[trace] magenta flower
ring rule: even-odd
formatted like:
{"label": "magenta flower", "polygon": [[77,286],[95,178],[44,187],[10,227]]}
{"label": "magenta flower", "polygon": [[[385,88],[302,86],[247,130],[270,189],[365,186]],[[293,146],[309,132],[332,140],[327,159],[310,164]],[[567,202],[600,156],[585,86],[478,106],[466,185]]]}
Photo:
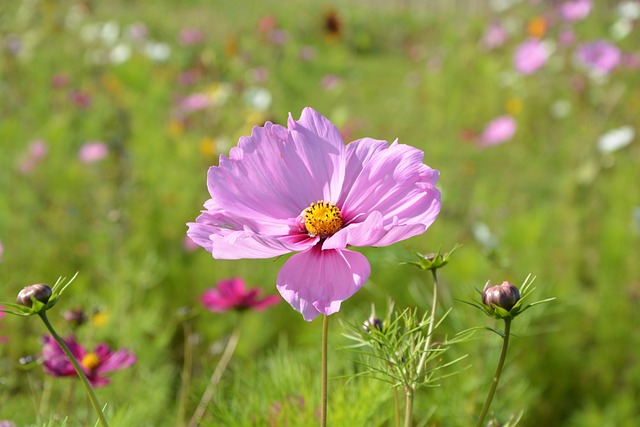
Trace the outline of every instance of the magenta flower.
{"label": "magenta flower", "polygon": [[561,4],[559,9],[560,15],[563,20],[571,22],[578,21],[583,19],[589,14],[591,10],[592,4],[591,0],[568,0]]}
{"label": "magenta flower", "polygon": [[577,59],[584,65],[593,72],[600,75],[607,75],[617,67],[622,58],[622,54],[619,48],[615,45],[605,40],[599,40],[579,45],[576,52]]}
{"label": "magenta flower", "polygon": [[435,186],[440,173],[422,163],[425,153],[410,146],[367,138],[357,140],[345,146],[338,130],[329,120],[311,108],[305,108],[297,122],[289,115],[288,128],[268,122],[262,127],[254,127],[251,137],[242,137],[228,157],[221,156],[219,165],[209,168],[207,184],[211,197],[205,204],[206,210],[189,226],[188,235],[217,259],[268,258],[298,252],[285,262],[277,277],[276,285],[284,299],[309,322],[320,314],[330,315],[338,311],[342,302],[350,297],[364,285],[370,273],[370,266],[365,256],[351,250],[346,246],[386,246],[423,233],[436,219],[441,207],[440,192]]}
{"label": "magenta flower", "polygon": [[279,303],[281,299],[276,295],[270,295],[261,299],[257,298],[261,291],[260,289],[246,289],[244,281],[238,277],[233,279],[223,280],[219,282],[217,288],[208,289],[202,294],[201,299],[202,304],[210,311],[217,312],[224,312],[230,310],[234,310],[243,311],[249,309],[261,311],[272,305]]}
{"label": "magenta flower", "polygon": [[542,41],[535,39],[529,39],[519,45],[515,53],[514,60],[514,65],[517,71],[525,75],[535,72],[545,64],[549,56],[549,52],[547,47]]}
{"label": "magenta flower", "polygon": [[80,148],[79,153],[79,157],[82,162],[87,164],[99,161],[105,158],[108,154],[108,148],[106,144],[102,142],[90,142],[85,144]]}
{"label": "magenta flower", "polygon": [[478,143],[481,146],[490,146],[503,143],[511,139],[514,135],[517,129],[517,125],[515,119],[508,115],[504,115],[498,117],[487,124],[479,138]]}
{"label": "magenta flower", "polygon": [[[116,351],[111,351],[107,344],[102,343],[97,346],[93,352],[88,352],[75,340],[73,336],[69,336],[65,341],[71,352],[78,361],[92,386],[97,387],[103,386],[109,384],[110,380],[103,376],[104,373],[125,368],[135,363],[136,357],[134,353],[129,350],[123,349]],[[77,374],[72,364],[54,338],[50,336],[44,336],[42,353],[43,363],[43,368],[46,373],[55,377],[76,376]]]}

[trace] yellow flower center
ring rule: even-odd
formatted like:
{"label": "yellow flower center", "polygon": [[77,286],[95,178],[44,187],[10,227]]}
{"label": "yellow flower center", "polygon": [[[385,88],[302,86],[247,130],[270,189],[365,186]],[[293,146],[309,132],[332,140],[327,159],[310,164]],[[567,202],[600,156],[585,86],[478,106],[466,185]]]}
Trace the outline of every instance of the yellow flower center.
{"label": "yellow flower center", "polygon": [[343,223],[340,210],[336,205],[320,200],[316,203],[312,203],[303,213],[305,221],[304,222],[305,227],[310,236],[315,236],[326,237],[335,233],[341,228]]}
{"label": "yellow flower center", "polygon": [[88,370],[92,370],[98,367],[100,363],[100,361],[98,357],[95,353],[91,352],[92,353],[88,353],[82,358],[81,363],[81,365]]}

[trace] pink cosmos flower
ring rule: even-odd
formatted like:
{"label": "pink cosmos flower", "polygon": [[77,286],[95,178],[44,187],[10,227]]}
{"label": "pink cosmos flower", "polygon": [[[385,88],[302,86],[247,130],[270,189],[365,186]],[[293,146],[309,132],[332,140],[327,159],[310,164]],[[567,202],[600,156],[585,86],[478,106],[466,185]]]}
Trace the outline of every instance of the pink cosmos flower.
{"label": "pink cosmos flower", "polygon": [[537,39],[529,39],[518,46],[514,58],[514,65],[517,71],[525,75],[535,72],[545,64],[549,55],[548,49],[544,43]]}
{"label": "pink cosmos flower", "polygon": [[34,140],[29,144],[28,149],[26,156],[22,157],[19,163],[18,167],[20,171],[24,174],[28,174],[32,172],[35,168],[46,156],[48,152],[48,145],[45,141],[41,140]]}
{"label": "pink cosmos flower", "polygon": [[515,119],[507,114],[502,116],[498,117],[487,124],[479,138],[478,143],[481,146],[490,146],[503,143],[511,139],[514,135],[517,129],[517,125]]}
{"label": "pink cosmos flower", "polygon": [[238,277],[233,279],[223,280],[219,282],[217,288],[208,289],[202,294],[201,299],[202,304],[209,310],[215,312],[224,312],[230,310],[235,310],[242,311],[249,309],[261,311],[272,305],[279,303],[281,299],[276,295],[270,295],[261,299],[257,298],[261,291],[260,289],[246,289],[244,281]]}
{"label": "pink cosmos flower", "polygon": [[185,46],[189,46],[198,44],[202,42],[204,38],[204,34],[201,30],[193,28],[183,28],[179,34],[178,39],[181,45]]}
{"label": "pink cosmos flower", "polygon": [[502,25],[497,22],[492,22],[486,30],[484,35],[482,39],[482,43],[486,48],[490,50],[495,49],[505,44],[507,40],[508,36],[506,31]]}
{"label": "pink cosmos flower", "polygon": [[[109,384],[110,380],[103,376],[104,373],[125,368],[135,363],[136,357],[134,353],[129,350],[123,349],[116,351],[111,351],[107,344],[102,343],[97,346],[94,351],[89,352],[85,349],[75,340],[73,336],[69,336],[65,341],[71,352],[78,361],[92,386],[97,387],[103,386]],[[72,364],[54,338],[50,336],[44,336],[42,353],[43,363],[43,368],[46,373],[55,377],[76,376],[77,374]]]}
{"label": "pink cosmos flower", "polygon": [[591,0],[568,0],[561,4],[559,9],[560,15],[563,20],[571,22],[578,21],[583,19],[589,14],[591,10],[592,4]]}
{"label": "pink cosmos flower", "polygon": [[617,67],[622,58],[622,54],[619,48],[615,45],[605,40],[598,40],[582,44],[577,48],[576,55],[578,60],[592,71],[598,74],[607,75]]}
{"label": "pink cosmos flower", "polygon": [[242,137],[228,157],[221,155],[219,165],[209,168],[207,184],[211,197],[204,205],[206,209],[189,227],[187,234],[217,259],[269,258],[297,252],[285,262],[277,277],[276,285],[283,298],[309,322],[320,314],[330,315],[338,311],[342,302],[350,297],[364,285],[370,273],[370,266],[365,256],[351,250],[346,246],[386,246],[423,233],[436,219],[441,207],[440,192],[435,186],[440,174],[423,163],[424,152],[410,146],[367,138],[360,139],[345,145],[337,128],[326,118],[311,108],[304,108],[298,122],[289,116],[287,128],[268,122],[262,127],[254,127],[251,137]]}
{"label": "pink cosmos flower", "polygon": [[176,113],[179,117],[183,117],[188,114],[194,112],[202,110],[208,108],[212,105],[212,97],[205,93],[194,93],[180,100],[176,108]]}
{"label": "pink cosmos flower", "polygon": [[85,144],[80,148],[79,153],[79,157],[82,162],[87,164],[99,161],[105,158],[108,154],[108,148],[105,143],[101,142],[90,142]]}

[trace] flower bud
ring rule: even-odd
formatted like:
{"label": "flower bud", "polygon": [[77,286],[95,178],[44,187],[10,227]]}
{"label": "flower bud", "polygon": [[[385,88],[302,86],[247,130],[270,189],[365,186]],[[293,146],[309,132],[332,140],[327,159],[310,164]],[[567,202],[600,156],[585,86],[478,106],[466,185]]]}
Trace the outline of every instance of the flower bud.
{"label": "flower bud", "polygon": [[506,281],[499,285],[488,287],[489,283],[485,286],[482,296],[482,301],[487,307],[497,306],[507,311],[511,310],[520,299],[520,291],[515,287]]}
{"label": "flower bud", "polygon": [[375,329],[382,333],[383,329],[383,321],[373,315],[372,315],[368,318],[370,319],[365,320],[363,327],[363,330],[368,333]]}
{"label": "flower bud", "polygon": [[66,310],[63,314],[64,319],[73,326],[76,327],[86,323],[87,317],[81,307],[76,307],[70,310]]}
{"label": "flower bud", "polygon": [[33,303],[31,297],[33,296],[34,299],[43,303],[46,304],[49,300],[52,295],[52,289],[48,285],[44,284],[34,284],[24,288],[18,295],[17,299],[17,303],[24,306],[28,307],[32,307]]}

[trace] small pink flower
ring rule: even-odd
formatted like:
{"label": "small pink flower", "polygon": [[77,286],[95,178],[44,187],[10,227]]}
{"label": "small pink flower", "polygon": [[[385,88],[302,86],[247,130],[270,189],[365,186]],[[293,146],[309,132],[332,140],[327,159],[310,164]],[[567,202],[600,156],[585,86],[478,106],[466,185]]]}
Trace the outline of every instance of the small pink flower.
{"label": "small pink flower", "polygon": [[482,43],[486,48],[490,50],[495,49],[503,45],[507,40],[507,32],[501,24],[497,22],[492,22],[486,30],[484,35],[482,39]]}
{"label": "small pink flower", "polygon": [[108,148],[106,144],[102,142],[90,142],[83,145],[79,151],[79,157],[82,162],[87,164],[99,161],[105,158],[108,154]]}
{"label": "small pink flower", "polygon": [[208,289],[202,294],[201,299],[202,304],[210,311],[215,312],[224,312],[230,310],[244,311],[248,309],[261,311],[272,305],[276,304],[280,302],[280,297],[276,295],[270,295],[261,299],[257,298],[261,291],[260,289],[246,289],[244,281],[238,277],[233,279],[223,280],[219,282],[217,288]]}
{"label": "small pink flower", "polygon": [[541,68],[546,62],[549,56],[548,48],[546,46],[543,42],[537,39],[529,39],[518,46],[514,58],[514,65],[517,71],[525,75],[531,74]]}
{"label": "small pink flower", "polygon": [[180,100],[176,108],[176,112],[178,116],[182,117],[190,113],[201,110],[205,109],[211,106],[212,102],[211,98],[208,94],[202,93],[194,93]]}
{"label": "small pink flower", "polygon": [[28,174],[32,172],[35,168],[44,158],[48,152],[48,145],[45,141],[41,140],[34,140],[29,144],[27,153],[20,161],[18,167],[20,171],[24,174]]}
{"label": "small pink flower", "polygon": [[69,95],[70,100],[73,104],[82,109],[86,109],[90,107],[92,103],[92,99],[89,94],[80,90],[73,90]]}
{"label": "small pink flower", "polygon": [[579,61],[593,72],[602,75],[607,75],[617,67],[622,58],[622,54],[619,48],[615,45],[606,40],[598,40],[581,44],[577,49],[576,56]]}
{"label": "small pink flower", "polygon": [[591,10],[592,4],[591,0],[568,0],[561,4],[559,10],[561,18],[566,21],[572,22],[581,20],[585,18],[589,14]]}
{"label": "small pink flower", "polygon": [[441,206],[440,191],[435,187],[440,173],[423,163],[424,153],[416,148],[394,142],[364,138],[345,144],[336,126],[312,108],[305,108],[298,121],[290,115],[286,127],[268,122],[262,127],[254,127],[251,136],[241,137],[237,147],[232,148],[228,157],[220,156],[219,165],[209,168],[207,184],[211,198],[205,202],[205,209],[195,222],[188,223],[188,235],[217,259],[270,258],[295,252],[285,263],[278,274],[276,285],[283,298],[309,322],[322,313],[327,316],[339,311],[342,302],[354,295],[365,283],[372,269],[366,257],[351,248],[366,246],[386,246],[424,233],[437,217]]}
{"label": "small pink flower", "polygon": [[69,77],[64,74],[57,74],[55,75],[54,75],[51,81],[51,85],[54,89],[58,89],[63,88],[67,86],[69,82]]}
{"label": "small pink flower", "polygon": [[503,115],[489,122],[479,137],[478,144],[483,147],[495,145],[503,143],[511,139],[514,135],[517,129],[517,125],[515,119],[512,117],[507,115]]}
{"label": "small pink flower", "polygon": [[575,41],[576,37],[572,30],[566,30],[562,31],[561,31],[559,35],[559,39],[560,45],[564,46],[568,46],[572,45]]}
{"label": "small pink flower", "polygon": [[[113,352],[108,345],[103,343],[98,345],[93,352],[89,352],[78,343],[73,336],[70,336],[64,341],[73,355],[78,361],[92,386],[97,387],[103,386],[109,384],[110,380],[103,376],[104,373],[115,370],[119,370],[130,366],[136,362],[136,357],[134,353],[129,350],[123,349]],[[77,374],[72,364],[53,337],[44,335],[42,352],[43,366],[44,371],[48,374],[55,377],[76,376]]]}
{"label": "small pink flower", "polygon": [[184,46],[189,46],[198,44],[202,42],[204,38],[204,34],[201,30],[192,28],[185,28],[180,31],[178,39],[180,44]]}
{"label": "small pink flower", "polygon": [[322,88],[326,91],[329,91],[334,89],[337,88],[341,81],[340,77],[334,74],[328,74],[321,79],[321,84]]}

